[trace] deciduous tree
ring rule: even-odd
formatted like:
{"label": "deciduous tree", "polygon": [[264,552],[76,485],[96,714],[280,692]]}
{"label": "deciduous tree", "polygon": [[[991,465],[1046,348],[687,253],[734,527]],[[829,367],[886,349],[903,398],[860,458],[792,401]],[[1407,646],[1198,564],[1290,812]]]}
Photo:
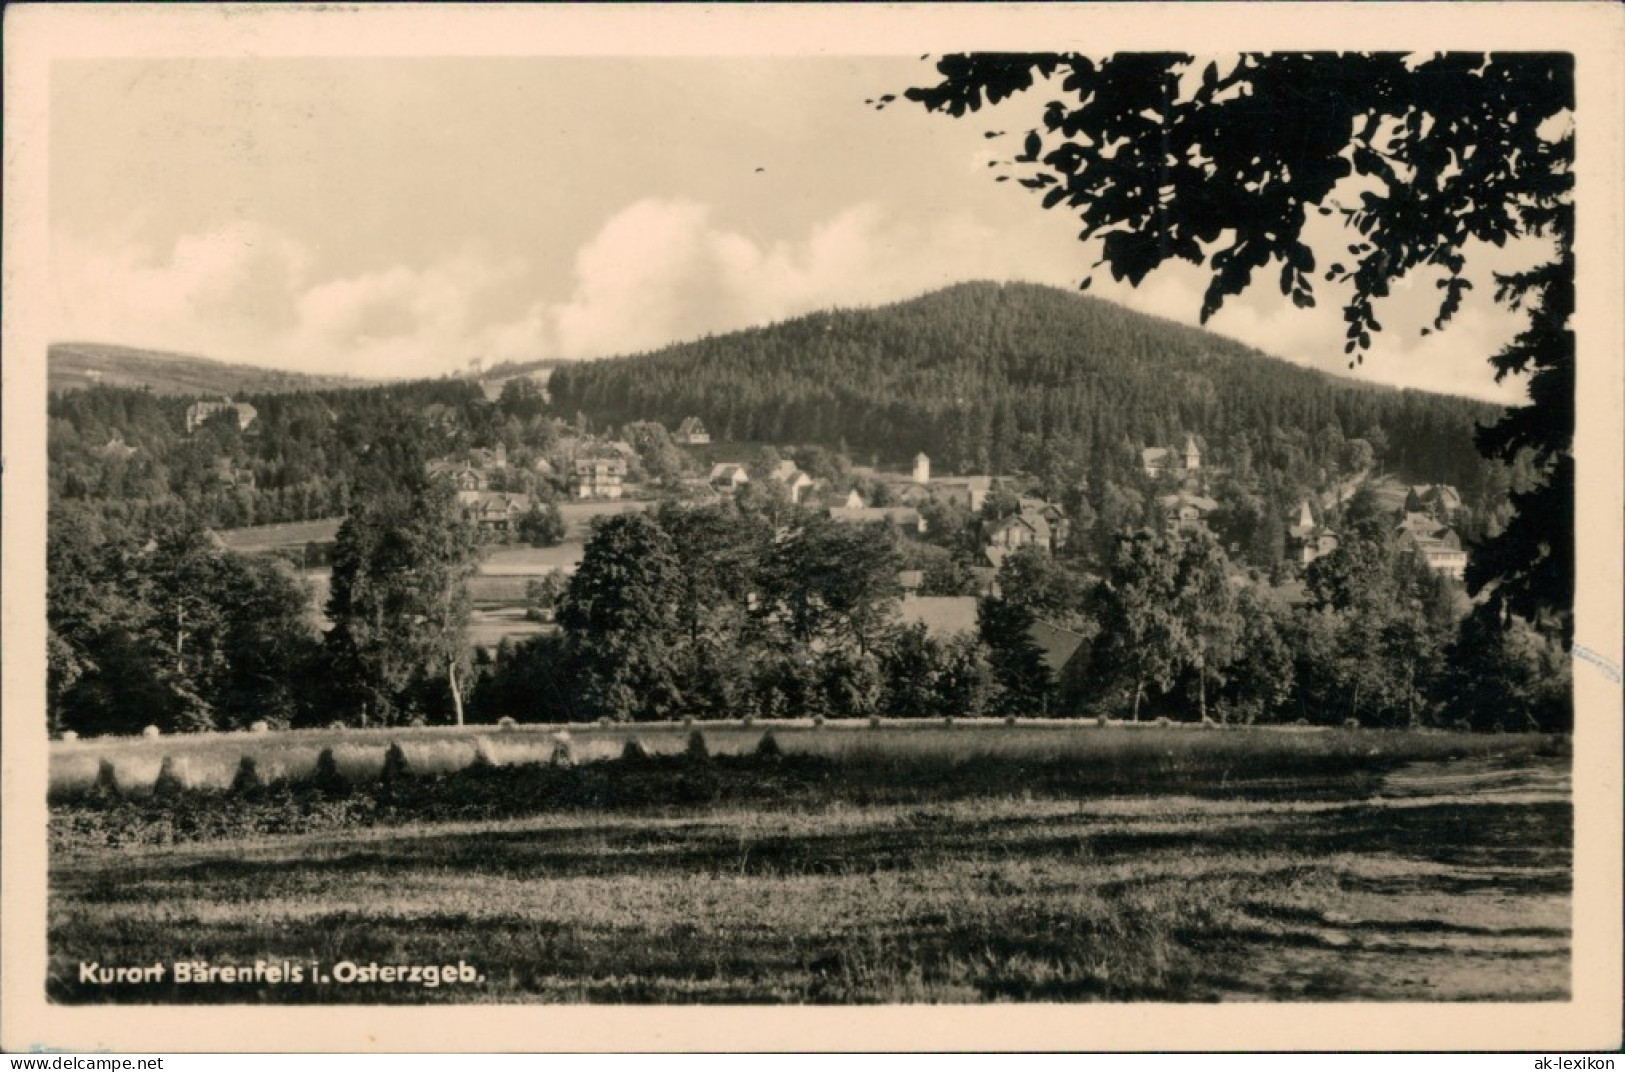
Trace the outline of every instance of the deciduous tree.
{"label": "deciduous tree", "polygon": [[357,708],[364,723],[376,717],[387,724],[409,717],[408,690],[419,676],[445,676],[456,723],[464,721],[460,672],[468,661],[466,629],[472,611],[467,582],[478,569],[479,546],[474,528],[457,517],[452,488],[425,475],[421,442],[407,421],[378,437],[360,474],[351,510],[335,539],[328,616],[334,624],[325,641],[339,693]]}

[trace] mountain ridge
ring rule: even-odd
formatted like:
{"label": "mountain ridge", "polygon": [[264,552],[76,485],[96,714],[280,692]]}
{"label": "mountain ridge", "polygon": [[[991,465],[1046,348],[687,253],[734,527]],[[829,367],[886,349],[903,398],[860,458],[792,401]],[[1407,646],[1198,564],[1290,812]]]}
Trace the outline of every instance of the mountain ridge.
{"label": "mountain ridge", "polygon": [[50,344],[47,351],[48,390],[53,393],[99,386],[146,388],[161,396],[225,395],[374,386],[382,382],[358,377],[294,372],[191,354],[106,343],[69,340]]}
{"label": "mountain ridge", "polygon": [[1028,283],[970,282],[884,306],[821,311],[760,327],[555,369],[549,384],[555,407],[606,425],[653,419],[669,425],[696,415],[721,439],[849,445],[855,453],[902,461],[921,450],[952,472],[1035,470],[1056,450],[1088,458],[1104,452],[1122,466],[1136,448],[1173,442],[1186,433],[1221,439],[1239,433],[1262,442],[1283,428],[1300,437],[1319,435],[1335,425],[1337,438],[1355,438],[1373,427],[1398,436],[1402,458],[1446,481],[1479,460],[1470,440],[1473,424],[1499,414],[1501,406],[1460,397],[1371,384],[1289,362],[1227,337],[1074,292]]}

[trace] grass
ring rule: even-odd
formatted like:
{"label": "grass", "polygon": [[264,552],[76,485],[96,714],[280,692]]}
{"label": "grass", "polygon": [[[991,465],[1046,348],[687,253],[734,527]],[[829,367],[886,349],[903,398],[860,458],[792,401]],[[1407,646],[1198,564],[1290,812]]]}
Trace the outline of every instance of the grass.
{"label": "grass", "polygon": [[493,580],[514,578],[529,579],[560,570],[572,573],[584,557],[584,538],[573,538],[552,547],[532,547],[524,545],[498,545],[490,548],[481,563],[480,580]]}
{"label": "grass", "polygon": [[[500,822],[419,824],[332,834],[247,838],[157,849],[59,852],[52,857],[49,992],[55,1001],[812,1003],[1145,1000],[1563,1000],[1568,994],[1568,873],[1572,814],[1562,794],[1530,784],[1479,792],[1458,773],[1451,794],[1317,802],[1200,800],[1181,795],[1070,801],[1005,795],[950,801],[807,807],[716,807],[629,813],[570,811]],[[338,962],[472,963],[481,981],[438,988],[351,984],[87,987],[76,979],[83,958],[114,965],[201,958],[216,964],[288,959],[330,970]],[[1528,756],[1530,778],[1562,772],[1561,760]],[[1461,760],[1454,771],[1488,770],[1482,761]]]}
{"label": "grass", "polygon": [[[499,544],[488,547],[480,565],[480,572],[469,581],[470,595],[477,612],[470,628],[470,642],[478,646],[495,647],[505,636],[519,640],[547,630],[522,620],[529,581],[559,571],[572,572],[579,566],[594,518],[648,508],[648,503],[636,501],[609,502],[565,502],[558,504],[566,526],[566,540],[555,547],[535,548],[520,544]],[[243,553],[297,552],[310,542],[332,542],[343,518],[325,519],[225,530],[219,534],[228,547]],[[331,582],[331,569],[315,568],[303,571],[301,576],[311,587],[311,603],[320,621],[326,626],[325,609]]]}
{"label": "grass", "polygon": [[490,609],[475,607],[466,635],[471,646],[494,648],[505,638],[512,638],[517,642],[526,638],[556,631],[555,626],[526,619],[524,609],[516,607],[501,607]]}
{"label": "grass", "polygon": [[[1132,792],[1156,784],[1224,787],[1244,783],[1303,793],[1317,777],[1341,784],[1409,762],[1502,753],[1522,754],[1565,747],[1554,739],[1446,733],[1303,731],[1293,728],[1252,728],[1207,733],[1188,726],[1136,726],[1038,720],[1009,726],[998,720],[958,721],[951,729],[936,721],[886,721],[878,730],[855,720],[829,722],[819,728],[800,720],[747,727],[741,723],[696,723],[712,752],[728,755],[752,753],[769,727],[787,754],[825,758],[853,778],[876,786],[976,784],[999,790],[998,779],[1085,781],[1096,792]],[[104,738],[52,744],[50,785],[54,798],[71,798],[93,785],[101,759],[112,762],[121,786],[138,791],[151,786],[166,755],[182,760],[190,786],[222,788],[228,785],[242,755],[253,755],[267,779],[305,777],[321,750],[330,746],[348,775],[364,781],[376,773],[391,742],[401,741],[416,770],[445,774],[470,764],[478,739],[484,738],[500,764],[547,761],[556,731],[568,729],[579,762],[619,757],[628,736],[635,736],[655,755],[677,755],[685,749],[690,728],[674,722],[609,726],[536,724],[504,729],[492,726],[287,731],[263,735],[228,733],[146,738]]]}
{"label": "grass", "polygon": [[540,575],[491,575],[479,574],[469,579],[469,595],[476,608],[483,609],[523,609],[527,602],[527,586],[531,580],[535,579]]}
{"label": "grass", "polygon": [[[1566,741],[1532,736],[1246,730],[937,722],[917,724],[569,726],[576,767],[547,766],[557,727],[336,731],[89,741],[53,746],[48,993],[57,1002],[396,1003],[442,1002],[797,1003],[1210,1000],[1559,1001],[1568,997],[1572,821]],[[218,965],[291,960],[311,968],[302,984],[80,984],[80,961],[130,965],[198,959]],[[434,987],[314,981],[340,962],[473,964],[479,981]],[[272,784],[241,794],[200,787],[154,796],[147,789],[167,754],[192,783],[218,784],[249,754]],[[63,779],[108,757],[128,793],[99,798]],[[349,786],[321,789],[311,775],[324,748]],[[408,773],[379,780],[390,743],[397,742]],[[706,755],[686,755],[693,730],[703,733]],[[757,754],[769,727],[782,755]],[[634,738],[648,754],[621,757]],[[470,767],[479,748],[495,765]]]}
{"label": "grass", "polygon": [[343,520],[337,517],[299,522],[292,522],[223,530],[218,533],[222,541],[233,550],[245,553],[256,553],[288,548],[296,550],[312,542],[325,543],[333,541]]}

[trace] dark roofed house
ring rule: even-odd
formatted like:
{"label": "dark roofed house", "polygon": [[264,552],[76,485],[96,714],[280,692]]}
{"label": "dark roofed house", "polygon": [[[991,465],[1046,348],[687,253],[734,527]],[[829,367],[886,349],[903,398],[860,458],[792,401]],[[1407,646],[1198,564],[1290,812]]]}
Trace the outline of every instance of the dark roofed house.
{"label": "dark roofed house", "polygon": [[786,459],[777,463],[769,475],[770,479],[784,486],[791,502],[797,504],[801,503],[803,495],[815,485],[813,479],[799,468],[794,461]]}
{"label": "dark roofed house", "polygon": [[959,505],[974,513],[980,511],[992,487],[992,478],[984,475],[973,475],[961,477],[940,477],[931,479],[928,485],[935,497],[942,502]]}
{"label": "dark roofed house", "polygon": [[736,463],[718,463],[713,466],[708,481],[711,486],[723,491],[734,491],[750,482],[750,477],[744,466]]}
{"label": "dark roofed house", "polygon": [[1065,546],[1070,534],[1070,522],[1064,510],[1058,505],[1043,499],[1023,495],[1019,500],[1020,511],[1023,516],[1042,520],[1049,530],[1048,545],[1051,550],[1057,550]]}
{"label": "dark roofed house", "polygon": [[522,493],[483,491],[472,491],[458,493],[459,511],[463,520],[475,522],[482,530],[505,532],[512,530],[531,507],[530,497]]}
{"label": "dark roofed house", "polygon": [[1177,451],[1163,447],[1148,447],[1141,451],[1142,466],[1149,477],[1155,478],[1165,475],[1183,476],[1195,474],[1201,469],[1202,455],[1193,435],[1186,434],[1182,449]]}
{"label": "dark roofed house", "polygon": [[1035,546],[1047,550],[1052,550],[1052,533],[1049,523],[1042,514],[1036,511],[1025,511],[1003,518],[988,534],[988,546],[1001,548],[1007,553],[1023,546]]}
{"label": "dark roofed house", "polygon": [[1068,667],[1083,648],[1086,638],[1079,633],[1036,619],[1028,629],[1028,636],[1038,648],[1046,666],[1058,682]]}
{"label": "dark roofed house", "polygon": [[198,401],[189,406],[185,414],[186,430],[189,435],[218,412],[234,411],[240,432],[246,431],[257,416],[257,410],[252,405],[245,403],[234,403],[228,397],[215,401]]}
{"label": "dark roofed house", "polygon": [[1425,513],[1442,522],[1452,522],[1463,506],[1460,494],[1453,486],[1442,484],[1411,486],[1407,492],[1404,509],[1407,513]]}
{"label": "dark roofed house", "polygon": [[1164,521],[1165,531],[1171,534],[1180,532],[1205,531],[1207,527],[1206,518],[1218,505],[1216,501],[1208,497],[1184,493],[1160,496],[1158,502]]}
{"label": "dark roofed house", "polygon": [[621,457],[598,456],[577,458],[573,464],[570,482],[572,497],[578,499],[602,499],[615,500],[622,497],[626,463]]}
{"label": "dark roofed house", "polygon": [[1457,533],[1428,514],[1422,513],[1406,513],[1397,527],[1400,538],[1412,544],[1422,553],[1430,568],[1459,580],[1464,576],[1467,556]]}
{"label": "dark roofed house", "polygon": [[1340,542],[1340,537],[1335,531],[1315,521],[1310,503],[1306,500],[1301,503],[1297,523],[1288,527],[1288,550],[1301,564],[1306,565],[1336,550]]}
{"label": "dark roofed house", "polygon": [[705,445],[711,443],[711,437],[702,421],[697,416],[690,416],[680,423],[672,439],[678,444],[688,446]]}
{"label": "dark roofed house", "polygon": [[488,486],[488,479],[484,471],[465,464],[447,461],[433,461],[428,464],[429,476],[446,480],[458,491],[476,491],[485,490]]}
{"label": "dark roofed house", "polygon": [[897,485],[890,488],[890,494],[895,501],[909,506],[918,507],[931,500],[932,496],[931,490],[927,485],[911,482]]}

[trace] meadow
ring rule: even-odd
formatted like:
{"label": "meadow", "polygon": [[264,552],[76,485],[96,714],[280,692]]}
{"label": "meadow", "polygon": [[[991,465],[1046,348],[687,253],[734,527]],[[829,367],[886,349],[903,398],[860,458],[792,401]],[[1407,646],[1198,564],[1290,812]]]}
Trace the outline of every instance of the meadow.
{"label": "meadow", "polygon": [[[866,1002],[1328,1000],[1564,1000],[1568,994],[1572,818],[1566,740],[1533,736],[1032,724],[776,725],[763,755],[764,726],[703,725],[708,757],[687,754],[690,726],[569,727],[573,765],[549,763],[558,727],[335,731],[53,744],[49,994],[60,1002]],[[81,984],[76,969],[83,959],[113,965],[196,959],[222,965],[286,960],[313,966],[304,984]],[[476,965],[480,981],[435,987],[318,980],[337,963],[458,963]],[[184,756],[196,787],[157,795],[142,781],[167,755]],[[252,791],[216,787],[245,753],[278,776]],[[105,757],[120,774],[120,794],[100,794],[81,782]],[[331,749],[345,784],[320,788],[313,772],[322,749]],[[380,776],[388,743],[398,741],[409,772]],[[631,735],[648,755],[622,758]]]}
{"label": "meadow", "polygon": [[[558,505],[565,524],[565,538],[558,546],[537,548],[519,544],[494,544],[485,549],[478,574],[468,582],[474,611],[469,640],[476,646],[493,648],[507,637],[516,641],[548,631],[547,627],[524,620],[523,612],[527,602],[527,586],[531,581],[555,572],[572,573],[581,561],[594,519],[647,508],[648,503],[632,500],[608,502],[563,502]],[[260,526],[221,531],[222,541],[233,550],[245,553],[281,553],[297,563],[306,544],[332,542],[343,519],[331,518],[311,521]],[[300,576],[311,588],[311,604],[325,627],[325,608],[331,586],[331,569],[322,565],[300,570]]]}

